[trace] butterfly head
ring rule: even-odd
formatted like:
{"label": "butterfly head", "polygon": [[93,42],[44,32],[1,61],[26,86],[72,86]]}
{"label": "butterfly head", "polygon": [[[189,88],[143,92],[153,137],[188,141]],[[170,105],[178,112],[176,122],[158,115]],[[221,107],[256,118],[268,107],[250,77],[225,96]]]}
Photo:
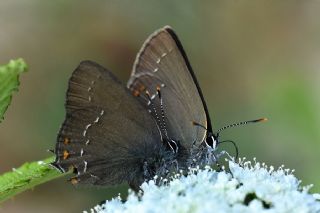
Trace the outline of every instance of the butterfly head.
{"label": "butterfly head", "polygon": [[203,128],[207,130],[207,135],[203,143],[208,149],[212,150],[216,150],[217,146],[218,146],[223,143],[227,142],[232,143],[235,147],[237,155],[238,155],[238,149],[235,143],[235,142],[229,140],[221,141],[219,140],[220,132],[226,129],[243,125],[251,123],[254,123],[267,121],[267,119],[265,118],[261,118],[259,119],[252,120],[246,121],[244,121],[228,125],[225,126],[219,129],[214,133],[210,131],[204,126],[198,123],[193,121],[193,125],[202,127]]}
{"label": "butterfly head", "polygon": [[205,140],[204,139],[204,144],[205,144],[207,148],[211,148],[211,149],[215,150],[216,148],[219,143],[219,134],[214,134],[210,132],[209,132]]}

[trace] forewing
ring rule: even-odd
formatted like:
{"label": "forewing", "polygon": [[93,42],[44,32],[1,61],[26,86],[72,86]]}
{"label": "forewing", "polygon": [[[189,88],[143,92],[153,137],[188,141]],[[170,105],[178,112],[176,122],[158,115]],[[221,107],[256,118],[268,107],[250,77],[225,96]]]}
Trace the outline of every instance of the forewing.
{"label": "forewing", "polygon": [[[149,91],[152,102],[157,108],[160,104],[160,100],[157,95],[157,87],[160,87],[163,100],[166,124],[169,138],[180,141],[180,143],[187,147],[203,142],[207,132],[205,128],[211,131],[210,119],[208,114],[206,105],[196,79],[181,44],[176,35],[171,28],[167,26],[157,31],[146,40],[137,56],[130,79],[129,80],[127,86],[135,96],[139,96],[140,102],[141,100],[146,108],[150,108],[151,104],[146,95],[146,91]],[[193,125],[193,121],[203,125],[203,127]]]}
{"label": "forewing", "polygon": [[122,85],[110,72],[94,62],[88,61],[83,61],[73,73],[69,81],[69,85],[67,93],[66,108],[67,114],[64,122],[59,132],[55,149],[56,159],[53,165],[64,172],[72,167],[77,174],[76,182],[84,184],[103,185],[116,184],[125,181],[133,182],[144,177],[142,168],[144,159],[151,157],[158,153],[161,144],[160,137],[156,124],[151,116],[125,86]]}

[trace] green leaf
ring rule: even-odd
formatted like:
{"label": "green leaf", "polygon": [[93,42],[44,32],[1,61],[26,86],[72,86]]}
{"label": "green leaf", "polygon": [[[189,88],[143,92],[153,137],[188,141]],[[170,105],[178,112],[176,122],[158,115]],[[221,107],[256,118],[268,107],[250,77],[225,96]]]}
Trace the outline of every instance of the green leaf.
{"label": "green leaf", "polygon": [[0,123],[3,119],[3,116],[11,101],[13,92],[18,90],[19,82],[19,75],[22,73],[27,71],[27,66],[23,59],[19,59],[15,60],[11,60],[7,65],[0,66]]}
{"label": "green leaf", "polygon": [[20,168],[14,169],[10,172],[8,172],[0,176],[0,203],[13,196],[28,189],[32,188],[37,185],[41,184],[65,175],[69,173],[61,173],[55,169],[51,168],[48,164],[54,161],[54,156],[43,161],[39,161],[30,163],[24,163]]}

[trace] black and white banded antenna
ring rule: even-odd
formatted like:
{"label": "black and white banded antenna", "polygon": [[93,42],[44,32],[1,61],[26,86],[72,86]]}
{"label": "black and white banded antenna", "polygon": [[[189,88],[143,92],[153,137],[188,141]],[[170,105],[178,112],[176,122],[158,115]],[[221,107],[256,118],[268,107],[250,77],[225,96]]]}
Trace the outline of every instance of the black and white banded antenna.
{"label": "black and white banded antenna", "polygon": [[251,120],[247,121],[243,121],[236,123],[232,123],[234,124],[227,125],[219,129],[215,132],[215,135],[219,135],[220,132],[226,129],[236,127],[243,125],[249,124],[253,123],[264,122],[268,120],[267,118],[261,118],[259,119]]}
{"label": "black and white banded antenna", "polygon": [[157,94],[160,101],[161,118],[162,120],[162,127],[167,140],[167,144],[174,153],[178,153],[179,146],[178,145],[176,141],[169,138],[167,131],[165,118],[166,118],[165,114],[165,110],[164,109],[162,96],[160,90],[161,87],[159,86],[157,86]]}
{"label": "black and white banded antenna", "polygon": [[160,105],[161,115],[162,125],[164,132],[165,133],[167,138],[169,138],[167,132],[166,126],[165,115],[164,109],[162,96],[160,90],[160,86],[157,86],[157,94],[160,101]]}

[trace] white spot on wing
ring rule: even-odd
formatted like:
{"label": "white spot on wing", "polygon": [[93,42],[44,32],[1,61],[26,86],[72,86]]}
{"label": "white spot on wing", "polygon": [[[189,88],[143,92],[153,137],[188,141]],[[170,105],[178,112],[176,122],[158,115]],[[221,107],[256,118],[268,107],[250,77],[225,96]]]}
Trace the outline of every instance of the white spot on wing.
{"label": "white spot on wing", "polygon": [[83,173],[85,173],[87,169],[87,163],[88,165],[87,161],[84,161],[84,168]]}
{"label": "white spot on wing", "polygon": [[96,123],[99,121],[100,117],[97,117],[95,121],[93,122]]}
{"label": "white spot on wing", "polygon": [[94,178],[99,179],[98,177],[90,173],[90,176]]}
{"label": "white spot on wing", "polygon": [[92,126],[92,124],[88,124],[88,126],[87,124],[83,133],[83,136],[86,136],[87,131],[90,126]]}
{"label": "white spot on wing", "polygon": [[[104,113],[104,110],[101,110],[100,115],[96,117],[96,119],[92,122],[94,123],[89,123],[89,124],[85,126],[85,130],[84,130],[82,135],[84,136],[82,137],[86,137],[88,128],[95,124],[99,122],[99,120]],[[89,140],[88,138],[87,141],[86,140],[85,145],[88,145],[90,141]]]}

